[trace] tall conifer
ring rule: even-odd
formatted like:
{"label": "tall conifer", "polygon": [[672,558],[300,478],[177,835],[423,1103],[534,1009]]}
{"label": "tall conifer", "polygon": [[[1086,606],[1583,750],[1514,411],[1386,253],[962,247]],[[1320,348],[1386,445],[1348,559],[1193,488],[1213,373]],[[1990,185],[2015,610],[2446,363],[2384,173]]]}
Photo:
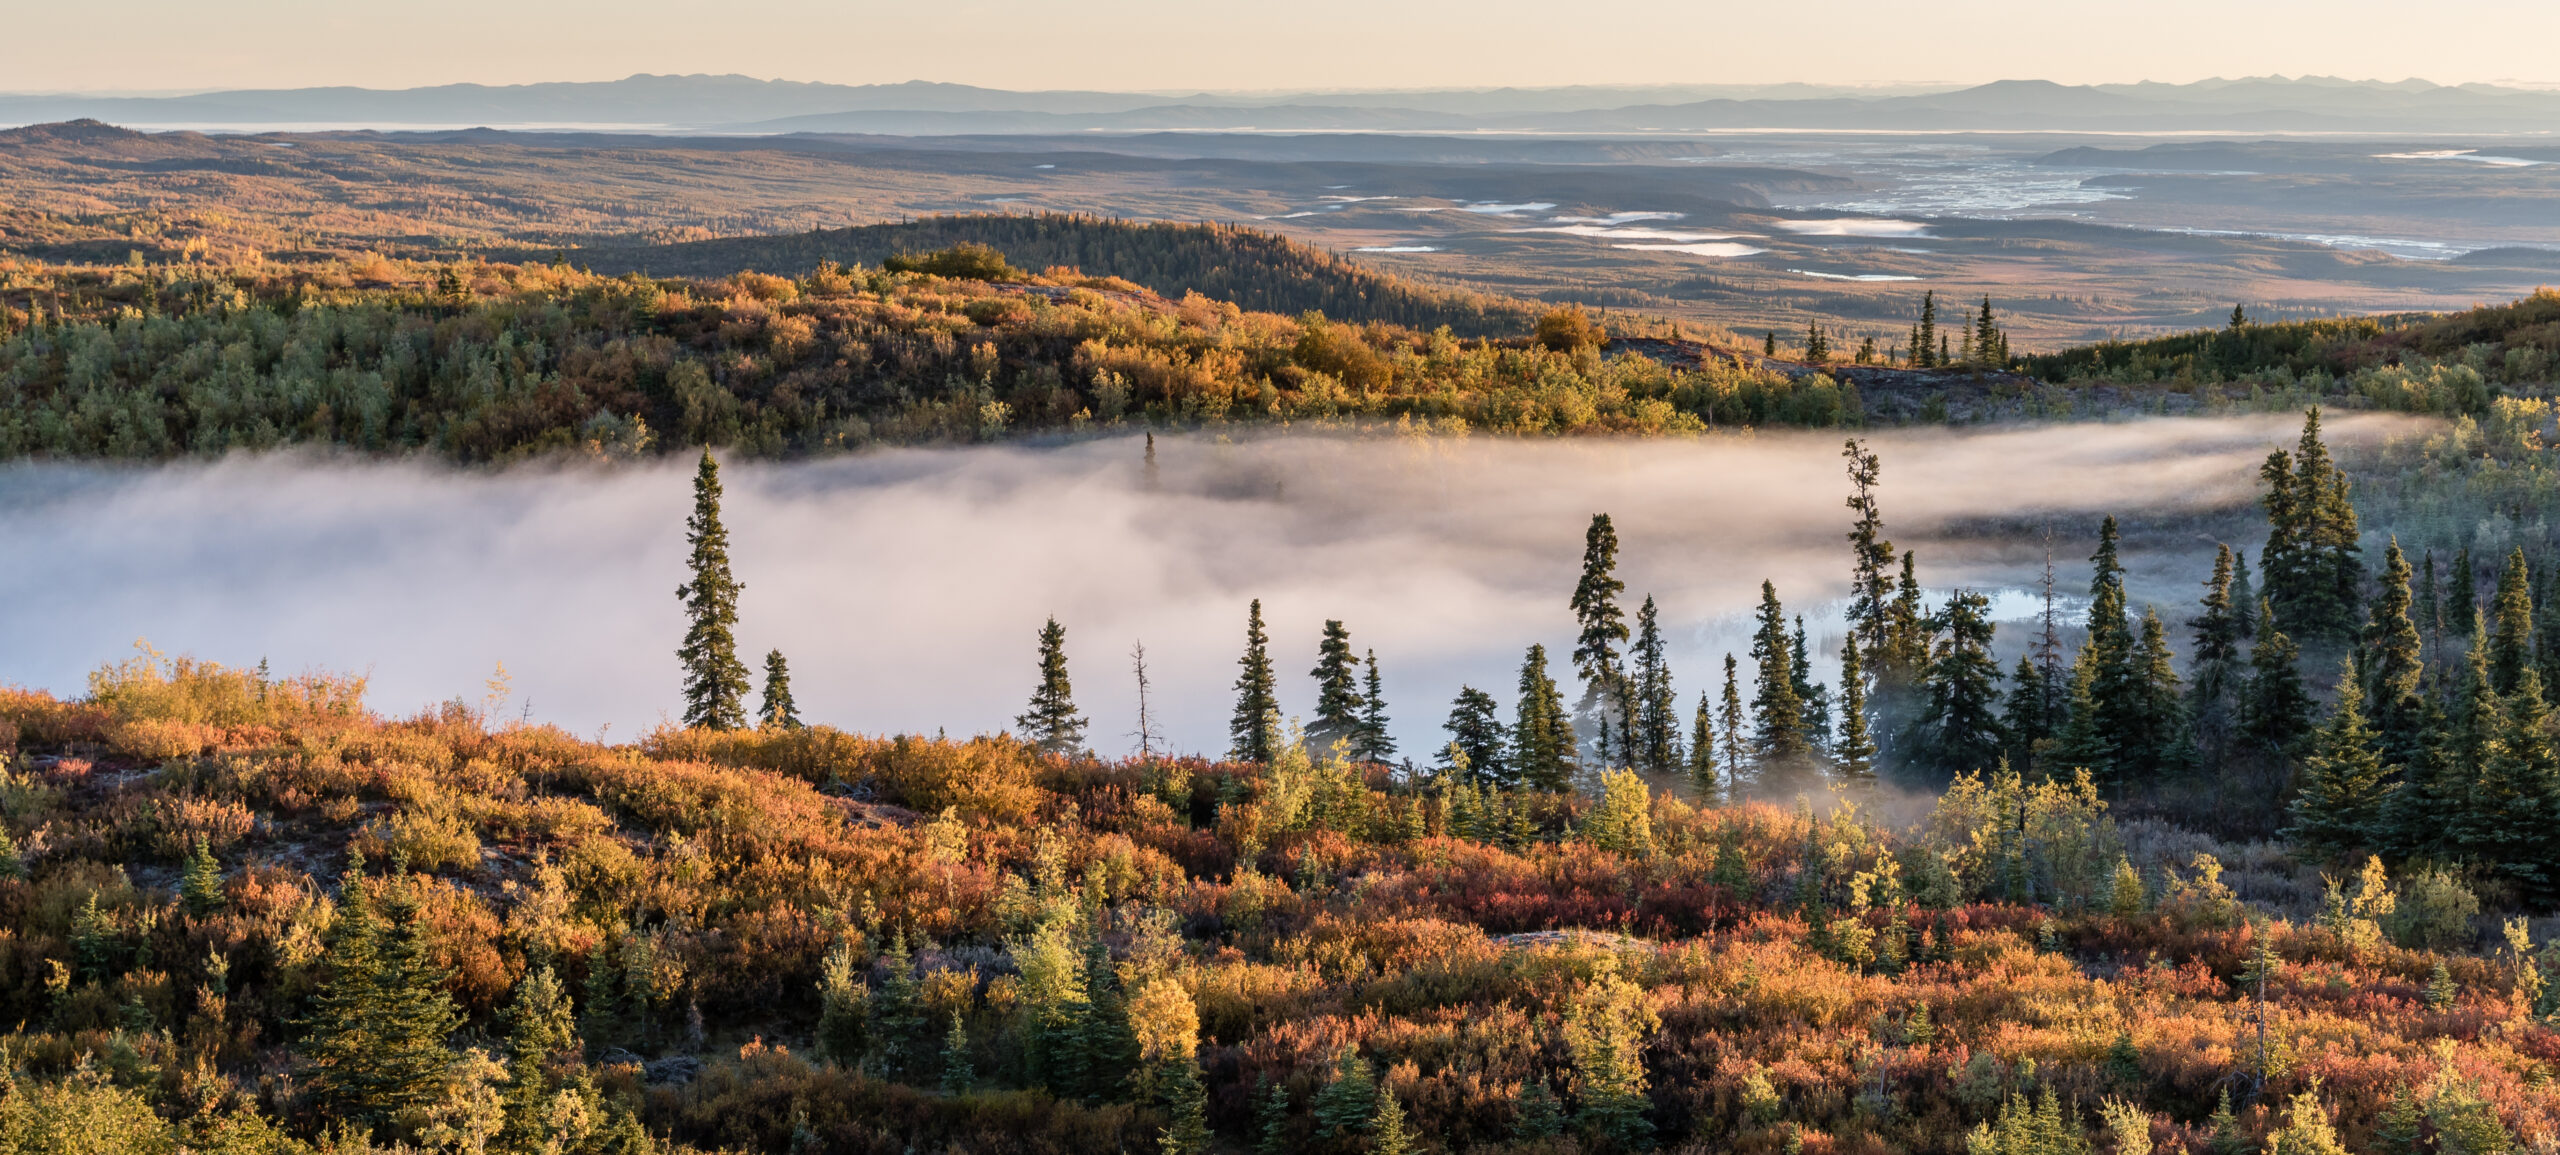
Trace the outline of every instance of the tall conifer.
{"label": "tall conifer", "polygon": [[1319,752],[1339,746],[1348,752],[1354,748],[1361,726],[1361,697],[1358,685],[1358,663],[1353,653],[1347,630],[1340,620],[1326,620],[1319,646],[1317,663],[1310,673],[1318,688],[1313,720],[1306,732],[1310,747]]}
{"label": "tall conifer", "polygon": [[2234,557],[2228,545],[2219,547],[2211,577],[2207,581],[2198,616],[2190,622],[2194,647],[2187,709],[2199,751],[2208,764],[2218,765],[2229,745],[2236,720],[2238,693],[2245,680],[2245,665],[2240,652],[2242,637],[2240,621],[2249,608],[2234,603]]}
{"label": "tall conifer", "polygon": [[1844,615],[1851,632],[1869,654],[1881,651],[1887,644],[1890,606],[1895,588],[1893,570],[1895,547],[1884,535],[1876,491],[1880,478],[1880,458],[1855,438],[1847,440],[1843,451],[1852,491],[1845,504],[1856,517],[1847,536],[1852,547],[1853,565],[1849,602]]}
{"label": "tall conifer", "polygon": [[[1870,732],[1861,658],[1856,631],[1844,635],[1841,654],[1842,699],[1837,740],[1833,749],[1833,773],[1840,782],[1854,789],[1872,788],[1876,775],[1875,761],[1878,750]],[[1699,719],[1702,731],[1707,721],[1705,700],[1701,697]]]}
{"label": "tall conifer", "polygon": [[1025,711],[1014,720],[1027,739],[1049,754],[1072,755],[1082,750],[1087,720],[1079,714],[1074,702],[1064,647],[1064,628],[1051,616],[1039,633],[1039,681]]}
{"label": "tall conifer", "polygon": [[[2134,707],[2128,715],[2133,722],[2123,739],[2141,752],[2133,767],[2134,772],[2156,778],[2185,768],[2191,762],[2192,750],[2184,707],[2184,696],[2174,664],[2174,655],[2167,642],[2165,626],[2154,609],[2146,608],[2139,640],[2132,660]],[[2119,766],[2127,761],[2119,750]]]}
{"label": "tall conifer", "polygon": [[2143,751],[2131,741],[2140,725],[2131,715],[2139,706],[2133,662],[2134,645],[2119,553],[2119,535],[2116,520],[2110,515],[2103,520],[2097,552],[2092,555],[2091,601],[2087,619],[2088,640],[2084,649],[2091,664],[2094,714],[2090,721],[2103,736],[2112,760],[2107,765],[2087,767],[2103,782],[2117,783],[2128,758],[2139,759]]}
{"label": "tall conifer", "polygon": [[2375,846],[2391,784],[2377,748],[2375,731],[2366,722],[2363,693],[2350,662],[2339,681],[2339,700],[2328,721],[2311,740],[2302,763],[2297,794],[2290,808],[2291,822],[2284,836],[2309,853],[2334,858]]}
{"label": "tall conifer", "polygon": [[1752,703],[1757,776],[1763,791],[1788,792],[1806,783],[1812,770],[1812,748],[1804,727],[1804,705],[1793,666],[1794,643],[1773,583],[1763,580],[1762,599],[1751,654],[1758,666]]}
{"label": "tall conifer", "polygon": [[[1444,727],[1450,738],[1449,749],[1465,757],[1464,774],[1471,785],[1507,788],[1517,785],[1518,767],[1508,758],[1506,749],[1510,736],[1497,716],[1498,705],[1489,694],[1462,684]],[[1458,769],[1454,758],[1443,769]]]}
{"label": "tall conifer", "polygon": [[1952,591],[1934,623],[1938,639],[1928,675],[1928,706],[1915,727],[1911,744],[1915,764],[1942,779],[1959,773],[1991,770],[2001,757],[2004,738],[1997,714],[1999,671],[1990,649],[1994,631],[1987,597],[1969,590]]}
{"label": "tall conifer", "polygon": [[1719,704],[1720,737],[1724,755],[1729,797],[1739,801],[1743,791],[1744,765],[1749,748],[1744,726],[1745,716],[1743,703],[1738,686],[1738,664],[1734,655],[1727,653],[1724,658],[1724,676]]}
{"label": "tall conifer", "polygon": [[1235,684],[1236,704],[1230,721],[1231,757],[1248,762],[1268,762],[1278,753],[1280,716],[1260,600],[1255,598],[1250,604],[1245,654],[1238,660],[1241,671]]}
{"label": "tall conifer", "polygon": [[2533,667],[2532,643],[2535,623],[2528,566],[2521,547],[2516,547],[2509,555],[2496,587],[2493,608],[2494,631],[2490,637],[2490,668],[2494,686],[2501,694],[2513,692],[2524,672]]}
{"label": "tall conifer", "polygon": [[1702,804],[1713,805],[1723,797],[1718,760],[1715,722],[1710,696],[1703,689],[1698,695],[1687,757],[1686,768],[1691,786]]}
{"label": "tall conifer", "polygon": [[1625,672],[1619,647],[1630,638],[1623,612],[1615,600],[1625,584],[1613,574],[1619,542],[1609,515],[1595,513],[1588,528],[1582,574],[1570,601],[1579,632],[1572,660],[1585,688],[1577,713],[1595,723],[1594,752],[1602,762],[1625,761]]}
{"label": "tall conifer", "polygon": [[1512,733],[1514,755],[1511,770],[1521,784],[1544,791],[1562,791],[1570,787],[1575,747],[1575,732],[1549,670],[1546,652],[1542,644],[1533,644],[1526,654],[1520,676],[1516,718]]}
{"label": "tall conifer", "polygon": [[1648,772],[1667,775],[1676,772],[1681,764],[1681,738],[1676,700],[1654,599],[1648,595],[1639,609],[1634,652],[1634,714],[1629,763]]}
{"label": "tall conifer", "polygon": [[2376,729],[2382,759],[2388,765],[2404,765],[2415,757],[2423,734],[2425,705],[2422,698],[2425,664],[2418,624],[2410,617],[2414,600],[2410,568],[2395,538],[2389,542],[2363,640],[2363,706]]}
{"label": "tall conifer", "polygon": [[695,508],[688,522],[691,580],[676,590],[690,622],[678,654],[684,668],[684,725],[719,730],[736,730],[746,725],[742,701],[749,688],[749,672],[737,656],[734,632],[737,621],[737,599],[743,588],[732,576],[728,554],[728,535],[721,519],[722,486],[717,463],[707,449],[701,458],[695,481]]}
{"label": "tall conifer", "polygon": [[2290,756],[2299,740],[2311,730],[2313,704],[2298,671],[2299,648],[2278,626],[2273,607],[2262,598],[2259,609],[2259,622],[2251,656],[2252,676],[2241,707],[2241,734],[2261,756],[2282,759]]}
{"label": "tall conifer", "polygon": [[1390,732],[1390,721],[1383,693],[1383,687],[1375,650],[1366,651],[1364,691],[1361,696],[1360,723],[1356,755],[1359,760],[1372,763],[1383,763],[1393,758],[1397,752],[1397,745]]}
{"label": "tall conifer", "polygon": [[2043,673],[2029,656],[2022,655],[2011,675],[2011,685],[2001,717],[2001,729],[2007,741],[2007,757],[2012,767],[2024,773],[2039,761],[2038,743],[2051,741],[2056,732],[2055,719],[2063,703],[2059,694],[2048,691]]}
{"label": "tall conifer", "polygon": [[1826,684],[1814,682],[1810,676],[1813,669],[1809,654],[1809,639],[1803,616],[1799,613],[1795,617],[1791,641],[1790,668],[1797,696],[1801,702],[1802,730],[1809,748],[1818,759],[1826,759],[1831,755],[1832,725],[1829,688]]}

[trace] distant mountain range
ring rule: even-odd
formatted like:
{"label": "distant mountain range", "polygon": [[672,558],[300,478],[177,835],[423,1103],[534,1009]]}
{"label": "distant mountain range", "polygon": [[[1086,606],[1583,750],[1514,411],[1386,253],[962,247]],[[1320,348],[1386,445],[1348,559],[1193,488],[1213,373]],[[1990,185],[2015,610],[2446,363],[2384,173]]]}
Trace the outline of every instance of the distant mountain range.
{"label": "distant mountain range", "polygon": [[1423,91],[1153,94],[1088,91],[1018,92],[930,82],[853,86],[714,76],[639,75],[616,81],[400,89],[329,88],[227,91],[171,96],[0,95],[0,126],[89,118],[144,128],[566,126],[746,133],[995,134],[1164,131],[1645,133],[1750,129],[1941,131],[2530,134],[2560,132],[2560,92],[2493,86],[2274,77],[2194,82],[2074,86],[2036,80],[2011,80],[1960,88],[1795,85],[1584,87]]}

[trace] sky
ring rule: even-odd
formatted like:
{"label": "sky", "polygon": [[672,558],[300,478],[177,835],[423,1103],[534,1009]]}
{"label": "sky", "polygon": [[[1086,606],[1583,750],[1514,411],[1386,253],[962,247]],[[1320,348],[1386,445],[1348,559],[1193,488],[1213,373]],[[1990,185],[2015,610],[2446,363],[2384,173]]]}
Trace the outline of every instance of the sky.
{"label": "sky", "polygon": [[96,6],[43,0],[0,0],[0,92],[152,92],[330,85],[377,87],[613,79],[636,73],[729,73],[804,81],[888,83],[920,79],[1015,89],[1077,88],[1119,91],[1392,88],[1658,83],[1969,83],[2031,77],[2076,84],[2277,74],[2461,81],[2560,83],[2560,5],[2544,0],[2438,0],[2421,8],[2380,0],[1938,0],[1919,12],[1897,0],[1801,0],[1788,4],[1638,0],[1582,9],[1539,0],[1294,0],[1286,4],[1201,3],[1197,0],[741,0],[715,5],[672,0],[124,0],[107,19]]}

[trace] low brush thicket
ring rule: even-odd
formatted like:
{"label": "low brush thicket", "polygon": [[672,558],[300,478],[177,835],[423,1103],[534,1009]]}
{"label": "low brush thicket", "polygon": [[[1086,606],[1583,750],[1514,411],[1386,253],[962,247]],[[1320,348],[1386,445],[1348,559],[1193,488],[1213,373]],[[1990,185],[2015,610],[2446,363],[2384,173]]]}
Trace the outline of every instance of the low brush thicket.
{"label": "low brush thicket", "polygon": [[[2145,823],[2118,827],[2088,781],[1969,776],[1895,825],[1857,804],[1700,806],[1618,774],[1601,797],[1446,787],[1288,749],[1268,764],[1061,759],[1006,736],[959,741],[864,737],[821,728],[663,732],[617,747],[455,706],[399,720],[365,712],[359,683],[144,657],[100,672],[83,701],[12,690],[0,705],[15,751],[0,787],[0,1019],[11,1023],[0,1151],[361,1151],[374,1144],[452,1151],[1497,1151],[1972,1152],[2499,1151],[2560,1137],[2551,954],[2533,955],[2520,926],[2486,954],[2450,877],[2364,875],[2327,886],[2267,846],[2241,851]],[[2247,857],[2252,878],[2236,893],[2223,862]]]}

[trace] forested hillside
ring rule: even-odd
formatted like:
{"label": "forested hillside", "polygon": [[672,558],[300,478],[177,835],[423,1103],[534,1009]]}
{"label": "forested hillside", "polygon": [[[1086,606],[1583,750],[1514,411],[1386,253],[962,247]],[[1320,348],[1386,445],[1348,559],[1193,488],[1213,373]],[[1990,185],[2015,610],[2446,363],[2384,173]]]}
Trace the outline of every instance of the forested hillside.
{"label": "forested hillside", "polygon": [[799,277],[825,264],[876,266],[898,255],[923,253],[965,244],[990,245],[1027,270],[1068,268],[1126,279],[1171,299],[1195,292],[1252,311],[1292,314],[1316,310],[1337,321],[1378,322],[1425,330],[1447,325],[1462,336],[1507,335],[1525,330],[1540,306],[1436,288],[1377,272],[1273,233],[1219,224],[1154,223],[1066,214],[984,214],[929,217],[905,223],[819,230],[803,234],[730,238],[637,248],[594,247],[574,253],[578,265],[599,272],[718,278],[748,270]]}
{"label": "forested hillside", "polygon": [[614,456],[709,443],[769,457],[834,452],[873,443],[956,443],[1125,423],[1411,421],[1513,434],[1646,433],[1756,424],[1834,425],[1857,419],[1857,392],[1828,378],[1716,360],[1677,370],[1641,358],[1603,358],[1601,329],[1569,309],[1539,339],[1463,340],[1445,332],[1257,312],[1195,294],[1171,301],[1118,278],[1023,274],[992,250],[962,249],[895,265],[917,271],[823,265],[797,279],[751,272],[713,280],[603,277],[556,265],[413,264],[382,259],[286,266],[66,269],[0,265],[0,456],[151,458],[293,444],[337,445],[372,453],[417,449],[479,462],[566,451]]}
{"label": "forested hillside", "polygon": [[[144,655],[99,669],[82,697],[0,693],[0,1014],[15,1019],[0,1138],[15,1151],[860,1152],[1699,1152],[1976,1155],[2519,1151],[2560,1133],[2560,949],[2511,912],[2548,910],[2556,870],[2536,832],[2560,803],[2542,676],[2560,657],[2540,565],[2512,553],[2465,642],[2435,625],[2480,587],[2360,554],[2346,485],[2313,424],[2264,470],[2269,539],[2253,567],[2224,554],[2194,622],[2192,682],[2167,669],[2170,626],[2126,604],[2111,520],[2095,544],[2085,646],[2022,663],[2004,697],[1980,594],[1927,592],[1912,555],[1887,541],[1885,462],[1846,445],[1851,606],[1839,686],[1812,685],[1801,633],[1768,585],[1747,664],[1727,661],[1721,691],[1675,692],[1654,604],[1620,580],[1614,523],[1595,516],[1569,603],[1581,630],[1570,656],[1529,647],[1510,720],[1479,690],[1459,691],[1443,751],[1398,757],[1375,669],[1329,621],[1306,730],[1283,724],[1259,602],[1244,610],[1231,749],[1221,758],[1092,753],[1057,620],[1026,641],[1019,733],[956,740],[860,736],[803,724],[782,653],[764,658],[760,690],[730,631],[754,573],[732,573],[717,462],[699,461],[679,661],[685,722],[614,747],[525,721],[505,687],[403,718],[369,712],[362,681]],[[2288,843],[2235,842],[2126,812],[2235,770],[2230,808],[2286,807]],[[2363,640],[2334,706],[2321,707],[2294,638]]]}
{"label": "forested hillside", "polygon": [[2560,293],[2547,289],[2514,303],[2445,314],[2413,314],[2267,323],[2253,322],[2238,308],[2226,328],[2134,341],[2111,342],[2022,358],[2027,372],[2050,381],[2187,384],[2231,383],[2349,395],[2377,407],[2418,412],[2477,415],[2503,390],[2548,394],[2560,377]]}

